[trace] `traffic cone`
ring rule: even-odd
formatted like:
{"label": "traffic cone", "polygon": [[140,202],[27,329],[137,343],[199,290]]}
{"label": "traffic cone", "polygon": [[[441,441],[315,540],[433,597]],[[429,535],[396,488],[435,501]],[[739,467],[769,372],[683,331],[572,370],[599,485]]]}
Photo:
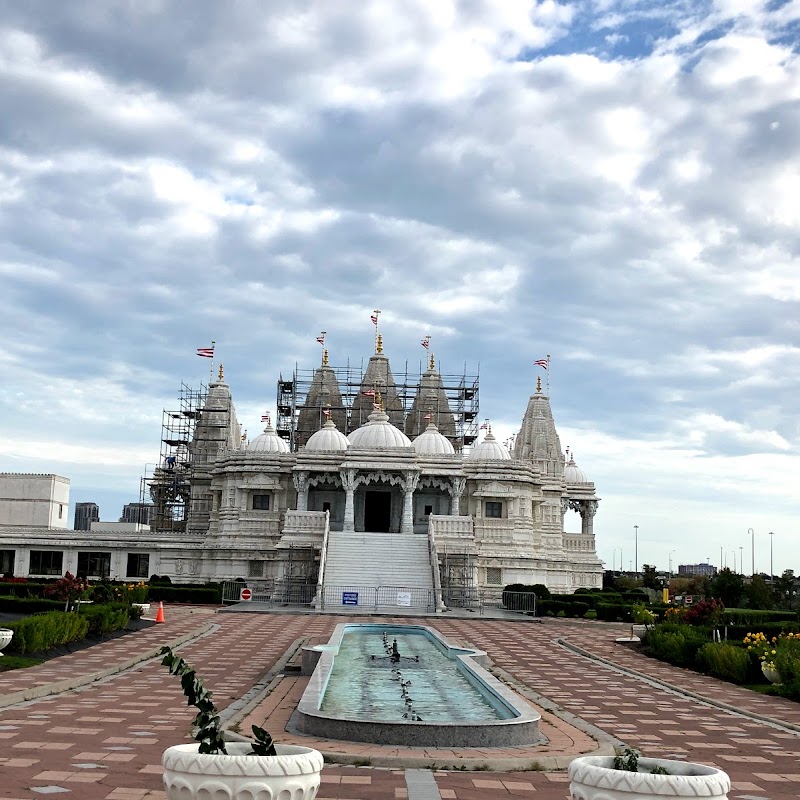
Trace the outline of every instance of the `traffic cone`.
{"label": "traffic cone", "polygon": [[163,601],[159,602],[159,606],[155,620],[156,623],[164,623],[165,621],[164,614]]}

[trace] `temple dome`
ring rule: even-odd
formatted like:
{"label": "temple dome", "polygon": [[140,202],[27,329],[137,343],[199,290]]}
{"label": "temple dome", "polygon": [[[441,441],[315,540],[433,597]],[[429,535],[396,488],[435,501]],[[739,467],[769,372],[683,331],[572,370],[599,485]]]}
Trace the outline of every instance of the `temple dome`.
{"label": "temple dome", "polygon": [[310,436],[305,446],[305,450],[322,451],[343,451],[347,449],[350,443],[348,439],[342,432],[338,430],[332,419],[328,418],[323,426],[317,431]]}
{"label": "temple dome", "polygon": [[278,453],[289,452],[289,446],[276,432],[271,423],[267,423],[263,433],[258,436],[249,443],[247,448],[249,451],[268,452]]}
{"label": "temple dome", "polygon": [[569,462],[564,466],[564,478],[566,483],[590,483],[589,479],[586,475],[576,464],[572,455],[571,454]]}
{"label": "temple dome", "polygon": [[432,421],[423,432],[413,440],[412,445],[417,455],[451,455],[455,453],[453,445],[443,434],[439,432],[437,427]]}
{"label": "temple dome", "polygon": [[510,460],[511,457],[506,447],[495,440],[490,428],[487,434],[483,441],[474,447],[468,455],[468,460],[477,460],[481,461],[490,460]]}
{"label": "temple dome", "polygon": [[411,442],[405,434],[389,422],[389,416],[382,411],[375,411],[369,415],[367,423],[349,434],[348,438],[351,448],[368,449],[397,448],[411,447]]}

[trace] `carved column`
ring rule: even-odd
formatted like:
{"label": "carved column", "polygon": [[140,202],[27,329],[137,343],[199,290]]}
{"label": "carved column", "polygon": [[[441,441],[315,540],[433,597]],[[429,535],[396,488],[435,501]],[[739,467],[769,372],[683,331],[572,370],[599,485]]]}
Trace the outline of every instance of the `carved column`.
{"label": "carved column", "polygon": [[306,511],[308,503],[309,479],[309,472],[295,472],[293,475],[293,481],[297,494],[297,511]]}
{"label": "carved column", "polygon": [[451,497],[451,505],[450,514],[457,517],[460,513],[460,500],[465,490],[466,483],[466,479],[462,477],[455,477],[451,479],[449,490]]}
{"label": "carved column", "polygon": [[345,469],[340,472],[341,481],[346,493],[346,497],[343,524],[343,532],[354,532],[354,493],[356,486],[357,469]]}
{"label": "carved column", "polygon": [[582,504],[581,517],[582,515],[582,533],[589,536],[593,535],[593,518],[596,513],[598,505],[597,501],[584,501]]}
{"label": "carved column", "polygon": [[419,481],[420,473],[407,473],[402,485],[403,491],[403,507],[400,532],[402,534],[413,534],[413,494]]}

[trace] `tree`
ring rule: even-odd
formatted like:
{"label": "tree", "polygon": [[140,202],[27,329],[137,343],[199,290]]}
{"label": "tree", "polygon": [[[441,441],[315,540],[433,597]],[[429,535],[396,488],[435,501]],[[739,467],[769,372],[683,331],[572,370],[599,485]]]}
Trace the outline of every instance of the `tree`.
{"label": "tree", "polygon": [[648,564],[643,564],[642,569],[643,578],[642,579],[642,585],[646,588],[657,590],[662,588],[661,580],[657,576],[657,572],[656,567]]}
{"label": "tree", "polygon": [[772,609],[774,604],[772,592],[766,582],[762,575],[754,575],[745,590],[749,608],[754,609]]}
{"label": "tree", "polygon": [[711,595],[720,599],[726,608],[733,608],[740,607],[744,596],[744,582],[742,576],[733,572],[727,567],[721,570],[711,582]]}
{"label": "tree", "polygon": [[787,609],[791,611],[792,605],[792,599],[794,592],[795,575],[793,569],[785,569],[780,578],[775,579],[775,589],[778,596],[779,602],[785,603]]}

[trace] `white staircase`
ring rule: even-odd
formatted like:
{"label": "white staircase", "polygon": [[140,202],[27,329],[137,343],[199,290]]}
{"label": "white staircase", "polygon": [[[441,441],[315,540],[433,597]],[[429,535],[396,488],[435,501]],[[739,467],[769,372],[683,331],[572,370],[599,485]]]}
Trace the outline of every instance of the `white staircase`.
{"label": "white staircase", "polygon": [[323,578],[325,607],[354,605],[353,609],[409,607],[418,609],[435,603],[428,540],[427,536],[408,534],[330,531]]}

